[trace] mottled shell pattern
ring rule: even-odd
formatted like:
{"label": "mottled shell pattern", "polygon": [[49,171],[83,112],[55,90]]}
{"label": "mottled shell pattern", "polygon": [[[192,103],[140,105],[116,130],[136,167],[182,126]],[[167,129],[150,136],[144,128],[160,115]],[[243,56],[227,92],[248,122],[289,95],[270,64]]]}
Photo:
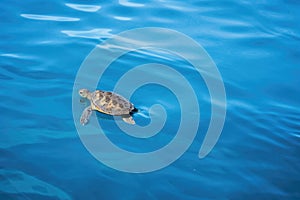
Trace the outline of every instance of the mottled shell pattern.
{"label": "mottled shell pattern", "polygon": [[128,100],[121,96],[117,94],[110,92],[98,90],[97,90],[91,94],[91,101],[93,109],[97,110],[104,113],[112,115],[124,115],[129,114],[133,109],[134,111],[134,105],[128,101]]}

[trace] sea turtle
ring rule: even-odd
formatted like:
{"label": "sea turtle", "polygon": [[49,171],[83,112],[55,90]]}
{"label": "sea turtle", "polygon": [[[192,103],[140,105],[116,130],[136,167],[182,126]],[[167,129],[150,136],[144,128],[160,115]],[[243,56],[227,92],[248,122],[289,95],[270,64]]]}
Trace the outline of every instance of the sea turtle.
{"label": "sea turtle", "polygon": [[136,109],[132,103],[131,103],[125,98],[115,93],[107,91],[95,90],[97,91],[91,92],[86,89],[82,89],[80,90],[79,91],[79,95],[90,100],[91,105],[86,108],[85,109],[82,114],[80,119],[80,123],[83,125],[87,124],[93,110],[110,115],[116,115],[121,116],[123,120],[127,123],[131,124],[135,124],[135,122],[132,117],[131,115]]}

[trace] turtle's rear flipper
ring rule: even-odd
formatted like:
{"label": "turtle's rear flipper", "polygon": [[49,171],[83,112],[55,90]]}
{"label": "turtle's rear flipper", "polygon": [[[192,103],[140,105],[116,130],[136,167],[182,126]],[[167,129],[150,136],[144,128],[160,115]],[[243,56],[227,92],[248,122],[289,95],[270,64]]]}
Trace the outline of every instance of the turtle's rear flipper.
{"label": "turtle's rear flipper", "polygon": [[121,116],[123,120],[124,121],[129,124],[133,124],[131,125],[135,124],[135,122],[133,118],[131,117],[133,116],[127,115],[123,115]]}

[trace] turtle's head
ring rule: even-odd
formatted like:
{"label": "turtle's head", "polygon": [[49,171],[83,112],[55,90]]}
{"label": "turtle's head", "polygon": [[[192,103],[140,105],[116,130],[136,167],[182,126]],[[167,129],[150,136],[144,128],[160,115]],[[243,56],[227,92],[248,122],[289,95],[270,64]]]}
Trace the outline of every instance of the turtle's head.
{"label": "turtle's head", "polygon": [[79,94],[81,97],[88,98],[89,100],[90,94],[89,90],[85,89],[81,89],[79,90]]}

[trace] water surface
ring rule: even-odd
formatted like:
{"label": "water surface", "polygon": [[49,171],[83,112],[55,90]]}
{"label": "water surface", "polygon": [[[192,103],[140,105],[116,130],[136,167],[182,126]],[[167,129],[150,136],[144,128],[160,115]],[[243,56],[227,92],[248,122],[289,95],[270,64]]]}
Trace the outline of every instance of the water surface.
{"label": "water surface", "polygon": [[[242,199],[299,199],[300,169],[299,161],[300,123],[300,66],[300,18],[298,14],[300,6],[296,1],[280,1],[256,3],[245,1],[162,1],[158,0],[141,2],[124,0],[116,1],[34,1],[14,2],[5,0],[1,2],[0,63],[1,100],[0,179],[0,199]],[[201,77],[195,75],[195,70],[181,60],[175,60],[163,54],[159,57],[149,54],[132,53],[124,56],[111,66],[99,88],[111,90],[123,68],[118,66],[132,66],[154,61],[158,61],[172,66],[184,74],[189,80],[197,92],[201,113],[201,124],[196,138],[186,153],[171,165],[158,171],[146,174],[133,174],[120,172],[105,166],[92,157],[80,141],[75,128],[72,113],[72,90],[76,74],[82,62],[95,46],[113,35],[129,29],[144,27],[160,27],[173,29],[182,32],[195,40],[205,48],[217,65],[223,78],[227,96],[227,113],[225,125],[221,137],[212,152],[202,160],[197,155],[210,119],[210,109],[209,94]],[[151,151],[164,145],[174,137],[180,115],[176,98],[165,88],[153,84],[138,89],[131,99],[142,109],[136,116],[137,122],[143,125],[149,123],[148,107],[158,102],[165,107],[169,117],[163,131],[167,134],[158,135],[146,141],[135,139],[118,131],[112,119],[97,115],[98,119],[106,129],[106,134],[115,142],[125,149],[138,152]],[[170,80],[174,79],[164,74],[159,74]]]}

